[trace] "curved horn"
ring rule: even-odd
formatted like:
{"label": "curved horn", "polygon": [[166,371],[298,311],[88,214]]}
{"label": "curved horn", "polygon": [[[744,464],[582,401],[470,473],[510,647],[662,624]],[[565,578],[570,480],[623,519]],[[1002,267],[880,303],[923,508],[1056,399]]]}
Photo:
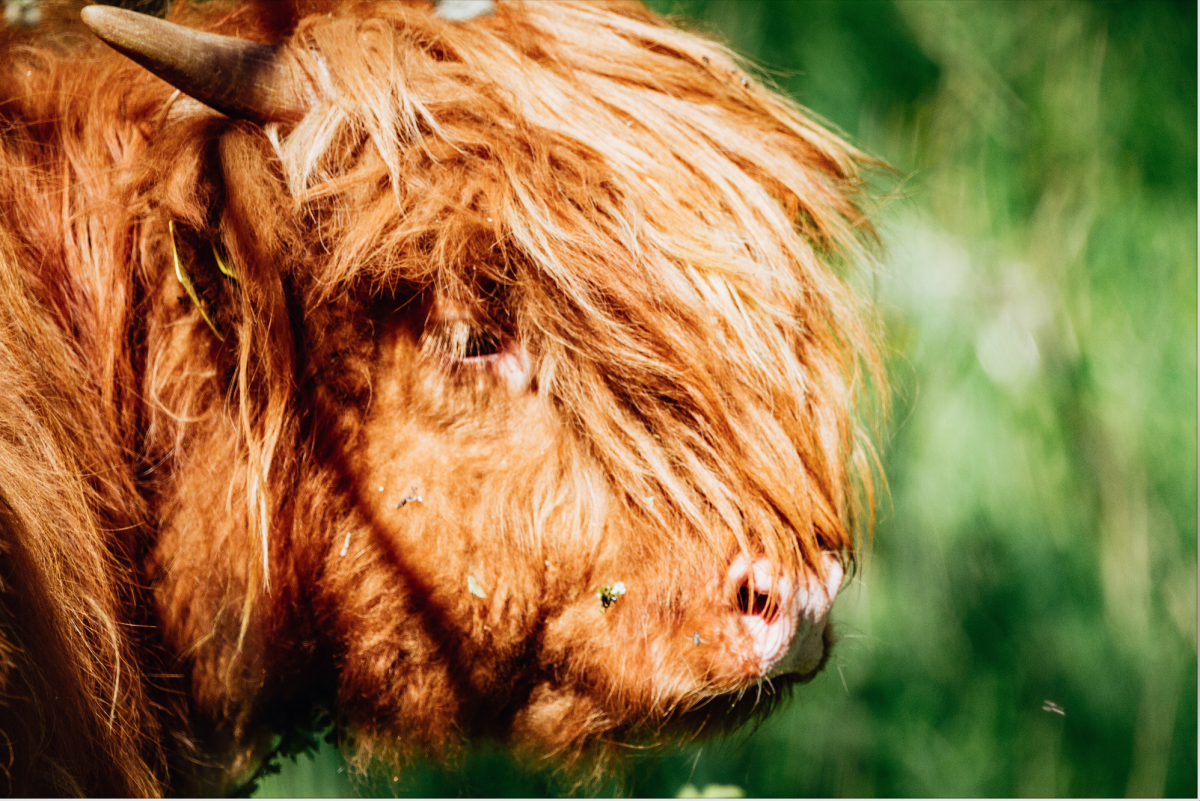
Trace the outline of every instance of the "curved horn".
{"label": "curved horn", "polygon": [[194,30],[147,15],[114,7],[91,5],[82,10],[81,19],[95,34],[113,48],[188,95],[229,116],[261,123],[299,119],[305,110],[296,81],[279,60],[275,48],[243,39]]}

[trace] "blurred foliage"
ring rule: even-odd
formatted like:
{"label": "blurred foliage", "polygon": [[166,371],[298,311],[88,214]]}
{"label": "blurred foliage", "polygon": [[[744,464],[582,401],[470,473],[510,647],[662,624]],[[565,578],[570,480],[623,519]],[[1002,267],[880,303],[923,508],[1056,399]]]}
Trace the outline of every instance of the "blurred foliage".
{"label": "blurred foliage", "polygon": [[[1194,2],[741,1],[659,0],[652,7],[719,36],[753,59],[772,82],[900,171],[877,215],[888,251],[870,288],[881,311],[896,397],[884,454],[890,490],[864,567],[837,603],[840,642],[827,670],[763,725],[734,737],[638,760],[623,779],[592,791],[665,796],[725,784],[754,796],[866,796],[1197,795],[1197,159],[1196,6]],[[554,776],[521,768],[482,745],[453,767],[416,765],[399,776],[353,787],[328,749],[265,780],[259,794],[538,795],[572,790]]]}

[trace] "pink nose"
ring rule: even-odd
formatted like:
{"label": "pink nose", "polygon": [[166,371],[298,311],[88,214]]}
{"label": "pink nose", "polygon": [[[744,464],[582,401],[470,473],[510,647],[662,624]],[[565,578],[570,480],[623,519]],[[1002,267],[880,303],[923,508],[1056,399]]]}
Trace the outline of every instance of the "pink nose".
{"label": "pink nose", "polygon": [[825,647],[824,636],[828,614],[843,578],[843,568],[836,557],[828,553],[823,555],[826,578],[824,584],[812,573],[806,574],[804,583],[799,585],[789,576],[775,577],[769,560],[759,559],[752,562],[744,555],[737,556],[730,566],[727,576],[737,589],[735,604],[743,627],[750,640],[760,675],[770,677],[787,673],[810,674],[820,666]]}

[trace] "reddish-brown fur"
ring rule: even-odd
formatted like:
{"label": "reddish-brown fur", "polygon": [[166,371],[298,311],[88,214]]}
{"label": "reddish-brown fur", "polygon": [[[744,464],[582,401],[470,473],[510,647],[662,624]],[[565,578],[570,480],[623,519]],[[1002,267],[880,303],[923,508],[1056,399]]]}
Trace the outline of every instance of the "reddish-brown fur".
{"label": "reddish-brown fur", "polygon": [[[0,733],[0,784],[13,793],[132,795],[224,790],[253,770],[276,733],[322,707],[333,715],[358,766],[493,736],[524,752],[602,759],[622,742],[657,742],[739,722],[764,706],[737,630],[724,622],[733,601],[724,568],[739,551],[769,560],[777,576],[823,575],[822,552],[853,560],[854,482],[868,449],[855,421],[875,365],[864,317],[847,280],[870,235],[857,206],[859,155],[746,74],[725,50],[627,3],[501,3],[496,14],[459,24],[432,17],[428,2],[292,2],[176,8],[175,21],[261,41],[280,42],[309,89],[311,108],[299,124],[257,126],[207,109],[100,44],[64,12],[35,39],[9,39],[0,76]],[[172,265],[170,222],[212,326],[186,297]],[[606,613],[596,593],[618,579],[629,589]],[[214,253],[223,252],[238,279],[222,277]]]}

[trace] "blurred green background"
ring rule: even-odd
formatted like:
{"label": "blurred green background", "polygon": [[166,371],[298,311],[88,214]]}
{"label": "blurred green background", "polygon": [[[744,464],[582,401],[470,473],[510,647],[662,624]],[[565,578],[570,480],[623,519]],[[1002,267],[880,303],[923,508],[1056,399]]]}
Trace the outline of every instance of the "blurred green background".
{"label": "blurred green background", "polygon": [[[1197,23],[1195,2],[1028,2],[661,0],[652,7],[727,40],[761,67],[764,76],[901,174],[886,181],[878,215],[888,249],[870,288],[883,318],[895,406],[881,449],[890,486],[864,567],[837,603],[839,642],[827,671],[755,731],[638,760],[624,777],[589,792],[666,796],[696,788],[764,796],[1197,796]],[[539,795],[571,792],[570,783],[513,765],[502,753],[480,747],[452,768],[418,765],[391,780],[351,784],[331,748],[264,781],[257,795]]]}

